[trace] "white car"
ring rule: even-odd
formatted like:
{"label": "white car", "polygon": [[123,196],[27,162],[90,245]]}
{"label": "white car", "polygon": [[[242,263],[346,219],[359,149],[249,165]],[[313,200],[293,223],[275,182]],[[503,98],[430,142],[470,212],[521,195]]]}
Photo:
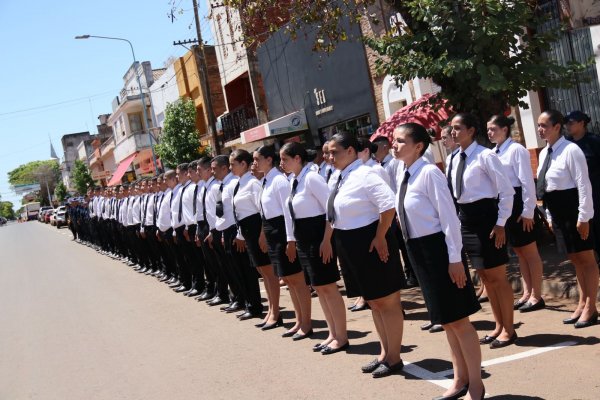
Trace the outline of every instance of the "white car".
{"label": "white car", "polygon": [[58,228],[67,224],[66,217],[66,208],[65,206],[61,206],[56,209],[51,217],[51,224],[57,227]]}

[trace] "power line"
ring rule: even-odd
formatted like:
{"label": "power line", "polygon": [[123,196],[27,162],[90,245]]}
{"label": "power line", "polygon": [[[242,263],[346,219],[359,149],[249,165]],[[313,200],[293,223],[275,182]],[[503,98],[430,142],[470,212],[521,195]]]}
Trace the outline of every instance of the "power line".
{"label": "power line", "polygon": [[25,109],[17,110],[1,113],[0,112],[0,116],[4,116],[16,114],[30,111],[53,107],[59,105],[77,102],[86,101],[93,98],[98,97],[112,93],[114,93],[114,89],[110,91],[101,93],[93,95],[83,97],[59,102],[40,106],[33,107]]}

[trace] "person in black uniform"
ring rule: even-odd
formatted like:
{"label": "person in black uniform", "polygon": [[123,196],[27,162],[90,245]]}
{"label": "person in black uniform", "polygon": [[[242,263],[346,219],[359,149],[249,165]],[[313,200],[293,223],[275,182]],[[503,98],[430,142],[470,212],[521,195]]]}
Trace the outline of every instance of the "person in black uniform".
{"label": "person in black uniform", "polygon": [[462,242],[460,230],[460,223],[456,215],[454,203],[444,175],[438,167],[425,161],[422,157],[431,142],[431,138],[423,126],[413,123],[400,125],[394,132],[394,156],[404,162],[404,171],[399,171],[398,179],[397,212],[407,246],[432,322],[443,326],[451,349],[454,374],[453,383],[442,396],[434,399],[456,399],[469,394],[472,399],[482,398],[485,393],[481,377],[481,352],[475,328],[469,321],[469,316],[481,309],[477,300],[467,267],[462,261]]}
{"label": "person in black uniform", "polygon": [[[254,152],[254,161],[258,170],[264,173],[260,205],[263,217],[263,232],[267,243],[268,251],[272,264],[277,274],[288,286],[294,309],[296,320],[294,326],[282,334],[283,337],[291,337],[295,340],[302,340],[312,335],[311,306],[311,295],[296,253],[296,240],[293,235],[293,224],[287,200],[291,192],[288,179],[277,168],[279,161],[279,155],[272,146],[263,146]],[[279,286],[273,292],[273,297],[279,296]]]}
{"label": "person in black uniform", "polygon": [[[590,117],[581,111],[571,111],[565,118],[566,126],[569,134],[566,138],[578,145],[584,153],[586,159],[590,181],[592,186],[592,194],[595,220],[598,221],[598,216],[600,216],[600,136],[592,133],[587,130],[587,126],[591,121]],[[598,261],[600,261],[600,223],[594,223],[592,227],[594,234],[594,245]]]}
{"label": "person in black uniform", "polygon": [[463,246],[472,266],[480,276],[487,290],[496,324],[494,331],[480,340],[480,344],[489,344],[492,349],[508,346],[516,341],[517,334],[514,328],[514,295],[506,274],[508,255],[506,246],[505,225],[512,212],[514,189],[504,173],[502,164],[495,152],[476,143],[478,121],[472,114],[459,113],[452,120],[452,135],[461,148],[458,161],[453,163],[453,167],[450,173],[454,196],[458,204]]}
{"label": "person in black uniform", "polygon": [[369,167],[358,158],[359,145],[357,140],[352,134],[340,133],[333,136],[329,143],[329,149],[334,165],[340,172],[327,204],[327,216],[334,229],[335,246],[341,262],[345,263],[359,287],[359,293],[370,305],[375,326],[380,339],[381,351],[380,356],[361,368],[364,373],[371,373],[374,378],[384,377],[400,371],[404,366],[400,356],[404,319],[399,290],[405,285],[404,277],[401,269],[399,247],[390,228],[395,215],[394,194],[388,185]]}
{"label": "person in black uniform", "polygon": [[561,230],[569,258],[575,267],[580,293],[578,306],[569,318],[562,321],[566,324],[575,324],[576,328],[590,327],[598,322],[598,313],[596,305],[599,279],[599,272],[594,258],[593,221],[594,212],[592,194],[585,155],[579,146],[566,140],[562,135],[564,119],[561,113],[555,110],[547,110],[538,117],[538,132],[541,138],[547,142],[547,146],[540,153],[537,174],[538,178],[536,187],[538,198],[543,200],[547,210],[549,222]]}
{"label": "person in black uniform", "polygon": [[337,265],[337,258],[332,247],[332,237],[333,231],[326,218],[326,211],[329,192],[326,181],[318,172],[311,170],[310,158],[314,154],[309,154],[301,143],[291,142],[284,145],[280,151],[281,165],[285,172],[293,174],[292,189],[288,203],[292,217],[298,257],[311,286],[315,288],[329,328],[329,334],[327,338],[313,347],[313,351],[318,351],[326,355],[346,350],[349,346],[346,324],[346,314],[343,299],[336,284],[340,277]]}

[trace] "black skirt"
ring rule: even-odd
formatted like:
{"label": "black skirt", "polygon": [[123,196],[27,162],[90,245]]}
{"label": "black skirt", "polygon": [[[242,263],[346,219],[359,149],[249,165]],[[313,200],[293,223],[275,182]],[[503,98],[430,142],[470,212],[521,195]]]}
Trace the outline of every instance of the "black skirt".
{"label": "black skirt", "polygon": [[297,241],[296,243],[298,258],[309,284],[313,286],[321,286],[337,282],[340,277],[337,265],[335,251],[329,263],[324,264],[320,253],[320,247],[325,231],[327,221],[325,215],[298,219],[294,220],[294,234]]}
{"label": "black skirt", "polygon": [[268,254],[277,276],[283,277],[295,274],[302,271],[299,261],[297,256],[294,262],[290,262],[286,254],[287,238],[284,216],[280,216],[267,220],[263,219],[263,228],[268,246]]}
{"label": "black skirt", "polygon": [[258,213],[238,221],[239,226],[241,233],[245,239],[248,256],[252,267],[260,267],[270,265],[271,261],[268,254],[263,252],[260,248],[259,243],[259,239],[262,227],[262,220],[261,215]]}
{"label": "black skirt", "polygon": [[514,187],[515,193],[513,203],[513,207],[511,215],[507,221],[505,227],[506,235],[508,243],[513,247],[517,248],[525,246],[536,241],[538,236],[538,229],[539,224],[535,218],[534,220],[534,225],[532,231],[528,232],[523,230],[523,226],[522,221],[518,222],[517,221],[520,217],[523,211],[523,207],[524,205],[522,195],[522,187]]}
{"label": "black skirt", "polygon": [[340,260],[347,268],[358,288],[360,296],[367,300],[375,300],[390,295],[405,286],[404,276],[401,267],[398,244],[392,232],[388,230],[386,237],[389,253],[388,262],[382,262],[376,250],[369,251],[370,245],[376,234],[379,221],[375,221],[371,224],[360,228],[349,230],[342,230],[336,229],[334,234],[336,247]]}
{"label": "black skirt", "polygon": [[489,269],[504,265],[508,263],[508,256],[506,244],[500,248],[496,248],[495,243],[495,238],[490,238],[490,234],[496,224],[498,216],[498,201],[495,199],[482,199],[471,203],[459,204],[459,217],[461,224],[461,232],[463,243],[463,247],[474,269]]}
{"label": "black skirt", "polygon": [[434,234],[414,239],[408,239],[407,244],[408,251],[429,313],[430,321],[435,324],[447,324],[465,318],[481,309],[466,265],[464,266],[467,279],[466,287],[459,289],[451,280],[448,272],[449,260],[447,247],[444,234],[440,232]]}
{"label": "black skirt", "polygon": [[593,220],[589,220],[590,226],[590,232],[587,240],[582,240],[577,229],[577,223],[579,212],[579,197],[577,188],[561,190],[546,192],[543,199],[547,206],[552,218],[552,224],[561,231],[567,251],[567,253],[575,253],[594,249],[594,239]]}

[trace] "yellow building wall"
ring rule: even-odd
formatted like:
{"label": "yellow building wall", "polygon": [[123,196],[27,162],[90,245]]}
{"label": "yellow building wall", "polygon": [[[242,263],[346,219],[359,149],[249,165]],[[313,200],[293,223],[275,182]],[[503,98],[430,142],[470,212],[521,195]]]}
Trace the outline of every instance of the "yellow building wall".
{"label": "yellow building wall", "polygon": [[175,71],[178,89],[180,96],[189,98],[193,100],[196,108],[196,126],[201,135],[207,134],[207,128],[205,120],[203,98],[202,100],[200,81],[198,75],[198,71],[195,57],[192,51],[188,51],[186,54],[176,60],[174,64]]}

